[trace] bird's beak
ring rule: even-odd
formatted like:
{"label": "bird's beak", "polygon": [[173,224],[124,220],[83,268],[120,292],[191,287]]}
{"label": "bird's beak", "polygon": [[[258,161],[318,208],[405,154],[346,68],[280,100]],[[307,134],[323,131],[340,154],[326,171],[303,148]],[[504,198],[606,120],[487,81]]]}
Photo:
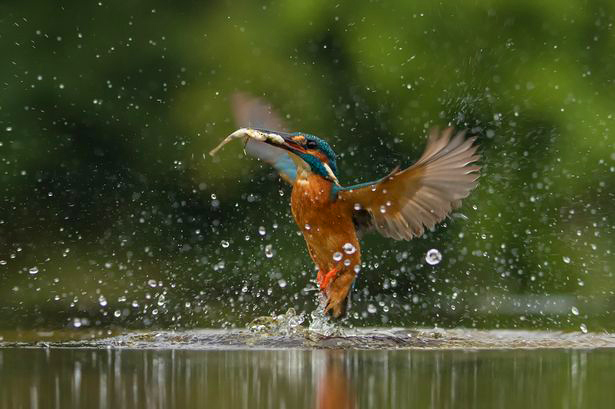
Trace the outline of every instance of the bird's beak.
{"label": "bird's beak", "polygon": [[306,153],[306,150],[300,144],[293,140],[293,136],[287,133],[276,131],[269,131],[265,130],[261,132],[264,132],[268,134],[268,138],[267,142],[270,144],[286,150],[292,153]]}

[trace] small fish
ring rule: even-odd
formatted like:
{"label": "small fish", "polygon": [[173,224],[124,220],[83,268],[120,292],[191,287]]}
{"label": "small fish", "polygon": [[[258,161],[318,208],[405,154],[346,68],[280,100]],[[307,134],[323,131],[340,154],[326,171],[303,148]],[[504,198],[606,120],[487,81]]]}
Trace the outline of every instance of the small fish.
{"label": "small fish", "polygon": [[278,134],[260,131],[255,129],[241,128],[229,135],[219,144],[213,149],[208,153],[213,156],[225,145],[229,142],[234,139],[244,139],[246,142],[250,138],[263,142],[269,141],[273,143],[279,144],[283,144],[284,142],[283,138]]}

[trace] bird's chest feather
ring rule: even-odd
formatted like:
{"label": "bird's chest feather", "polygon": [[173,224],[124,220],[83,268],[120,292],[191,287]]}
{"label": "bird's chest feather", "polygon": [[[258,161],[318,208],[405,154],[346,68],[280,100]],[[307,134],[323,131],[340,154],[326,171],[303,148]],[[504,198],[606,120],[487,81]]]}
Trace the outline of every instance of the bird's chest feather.
{"label": "bird's chest feather", "polygon": [[293,187],[291,198],[291,207],[294,218],[305,238],[312,259],[323,269],[334,264],[333,254],[342,251],[342,246],[346,243],[350,243],[358,250],[359,246],[354,227],[351,214],[340,201],[331,201],[331,195],[332,183],[316,175],[310,175],[302,179],[298,178]]}

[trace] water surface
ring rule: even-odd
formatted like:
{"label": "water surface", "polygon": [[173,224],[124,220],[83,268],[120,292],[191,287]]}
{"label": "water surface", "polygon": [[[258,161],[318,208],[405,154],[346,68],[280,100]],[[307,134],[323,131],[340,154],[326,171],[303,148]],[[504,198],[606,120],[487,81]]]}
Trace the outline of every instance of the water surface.
{"label": "water surface", "polygon": [[[610,408],[615,400],[614,375],[615,351],[611,335],[544,333],[505,331],[471,331],[383,330],[359,330],[351,336],[327,337],[307,339],[298,335],[274,336],[239,330],[136,333],[84,341],[5,341],[0,349],[0,408],[156,408],[160,407],[195,408],[395,408],[421,407],[521,408],[525,406],[547,408]],[[405,346],[400,343],[404,338],[412,339]]]}

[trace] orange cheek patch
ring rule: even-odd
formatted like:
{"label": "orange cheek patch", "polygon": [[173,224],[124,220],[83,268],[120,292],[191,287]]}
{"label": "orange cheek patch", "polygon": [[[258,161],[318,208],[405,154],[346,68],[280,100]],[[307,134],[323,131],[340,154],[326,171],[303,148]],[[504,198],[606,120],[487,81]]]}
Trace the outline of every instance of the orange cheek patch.
{"label": "orange cheek patch", "polygon": [[305,140],[305,137],[302,135],[297,135],[292,138],[293,141],[300,144],[303,144]]}

